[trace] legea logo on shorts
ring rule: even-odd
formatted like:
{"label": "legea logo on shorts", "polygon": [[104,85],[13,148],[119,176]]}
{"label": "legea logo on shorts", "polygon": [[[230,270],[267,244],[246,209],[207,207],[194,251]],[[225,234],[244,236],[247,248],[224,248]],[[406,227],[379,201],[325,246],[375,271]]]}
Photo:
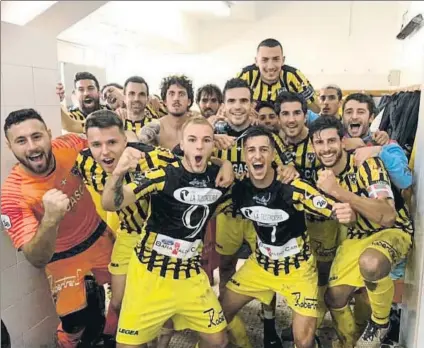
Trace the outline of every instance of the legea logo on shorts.
{"label": "legea logo on shorts", "polygon": [[175,199],[176,199],[180,202],[192,205],[209,205],[215,203],[222,195],[221,191],[211,188],[203,188],[186,187],[175,190],[173,194]]}
{"label": "legea logo on shorts", "polygon": [[241,209],[242,214],[247,218],[253,221],[267,225],[274,225],[285,221],[289,219],[289,215],[285,211],[281,209],[271,209],[266,207],[258,206],[254,206],[250,207],[246,207]]}

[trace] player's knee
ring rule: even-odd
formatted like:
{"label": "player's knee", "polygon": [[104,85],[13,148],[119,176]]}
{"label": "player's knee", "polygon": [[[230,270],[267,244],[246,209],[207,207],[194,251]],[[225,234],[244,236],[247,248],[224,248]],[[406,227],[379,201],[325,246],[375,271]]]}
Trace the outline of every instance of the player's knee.
{"label": "player's knee", "polygon": [[315,346],[315,330],[311,328],[305,327],[302,328],[297,330],[293,330],[293,335],[295,346],[297,348],[311,348]]}
{"label": "player's knee", "polygon": [[229,342],[227,335],[225,331],[224,331],[217,334],[211,335],[206,339],[204,339],[204,343],[203,346],[205,346],[209,348],[225,348],[228,346]]}
{"label": "player's knee", "polygon": [[391,266],[389,261],[383,254],[376,250],[370,249],[366,249],[361,255],[359,259],[359,266],[361,274],[366,280],[371,281],[376,281],[383,278],[389,274]]}
{"label": "player's knee", "polygon": [[347,299],[336,287],[332,288],[328,288],[325,293],[324,298],[325,303],[328,308],[342,308],[346,306],[348,301],[348,297]]}

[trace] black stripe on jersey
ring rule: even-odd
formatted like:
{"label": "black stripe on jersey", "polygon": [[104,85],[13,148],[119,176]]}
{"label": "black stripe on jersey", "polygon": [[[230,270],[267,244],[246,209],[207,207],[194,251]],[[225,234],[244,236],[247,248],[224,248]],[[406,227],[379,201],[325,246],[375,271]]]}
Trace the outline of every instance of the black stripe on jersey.
{"label": "black stripe on jersey", "polygon": [[256,87],[259,82],[260,84],[260,73],[259,71],[257,72],[255,80],[253,82],[253,78],[254,70],[251,70],[249,74],[251,75],[249,77],[251,78],[250,83],[250,85],[252,89],[252,93],[254,93],[254,91],[253,91]]}
{"label": "black stripe on jersey", "polygon": [[177,259],[173,276],[173,279],[177,279],[179,278],[179,274],[181,270],[182,262],[182,260],[181,259]]}
{"label": "black stripe on jersey", "polygon": [[293,71],[292,72],[295,77],[301,86],[304,82],[305,83],[307,82],[303,80],[298,73],[298,70],[297,69],[293,69]]}
{"label": "black stripe on jersey", "polygon": [[283,69],[282,84],[283,84],[282,88],[286,88],[288,91],[288,79],[287,70]]}
{"label": "black stripe on jersey", "polygon": [[89,181],[86,174],[85,167],[88,158],[89,157],[84,154],[81,155],[83,155],[82,158],[83,158],[81,162],[79,168],[80,166],[80,172],[85,180],[86,182],[90,182]]}
{"label": "black stripe on jersey", "polygon": [[[91,172],[92,177],[95,177],[96,173],[95,174],[98,164],[97,166],[97,162],[93,161],[93,163],[90,169],[90,174]],[[98,186],[96,180],[91,180],[93,185],[93,189],[97,192],[98,192]]]}
{"label": "black stripe on jersey", "polygon": [[151,169],[154,168],[154,164],[152,159],[149,153],[145,153],[145,159],[149,168]]}
{"label": "black stripe on jersey", "polygon": [[364,167],[367,177],[367,181],[369,181],[365,184],[369,185],[371,184],[372,176],[371,170],[369,166],[364,163],[363,167]]}
{"label": "black stripe on jersey", "polygon": [[291,82],[290,80],[289,85],[292,89],[293,92],[298,93],[299,91],[295,84],[294,84],[292,80]]}
{"label": "black stripe on jersey", "polygon": [[[139,226],[134,216],[134,212],[135,213],[133,209],[131,209],[131,205],[128,205],[128,206],[122,209],[123,213],[124,213],[128,219],[129,217],[131,221],[136,230],[140,230],[141,229],[137,227],[141,227],[143,226]],[[124,212],[125,210],[125,213]]]}
{"label": "black stripe on jersey", "polygon": [[167,270],[168,272],[168,267],[170,259],[169,257],[165,257],[161,266],[160,272],[160,276],[165,277]]}
{"label": "black stripe on jersey", "polygon": [[[137,210],[142,219],[145,220],[147,219],[147,216],[142,207],[139,201],[138,200],[135,204],[137,208]],[[141,225],[140,227],[142,227]]]}
{"label": "black stripe on jersey", "polygon": [[150,179],[145,183],[139,186],[134,189],[134,193],[137,194],[143,190],[147,187],[153,185],[151,184],[159,183],[164,181],[164,176],[160,176],[162,177],[153,178],[155,179]]}
{"label": "black stripe on jersey", "polygon": [[259,89],[258,100],[263,100],[262,97],[264,87],[264,83],[260,83],[259,85]]}

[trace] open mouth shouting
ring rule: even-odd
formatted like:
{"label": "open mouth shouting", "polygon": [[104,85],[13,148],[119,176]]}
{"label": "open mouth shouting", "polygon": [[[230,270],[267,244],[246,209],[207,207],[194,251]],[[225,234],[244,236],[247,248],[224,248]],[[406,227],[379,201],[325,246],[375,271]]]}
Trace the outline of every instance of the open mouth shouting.
{"label": "open mouth shouting", "polygon": [[356,137],[361,136],[362,134],[363,128],[361,123],[350,123],[348,129],[350,135]]}
{"label": "open mouth shouting", "polygon": [[40,152],[36,152],[38,153],[31,154],[28,158],[30,161],[31,162],[35,164],[41,164],[44,159],[44,153]]}
{"label": "open mouth shouting", "polygon": [[112,171],[114,169],[115,159],[111,158],[105,158],[100,162],[102,162],[102,166],[104,170],[108,171]]}

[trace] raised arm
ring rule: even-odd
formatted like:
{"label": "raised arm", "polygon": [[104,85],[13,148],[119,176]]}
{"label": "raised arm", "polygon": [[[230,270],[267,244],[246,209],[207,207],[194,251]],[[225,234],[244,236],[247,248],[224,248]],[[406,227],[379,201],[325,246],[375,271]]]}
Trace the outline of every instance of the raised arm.
{"label": "raised arm", "polygon": [[362,189],[367,192],[368,197],[363,197],[342,188],[337,182],[333,172],[328,169],[319,173],[319,177],[317,185],[320,189],[342,202],[350,204],[354,210],[369,220],[385,227],[389,227],[393,226],[397,215],[393,198],[393,195],[387,173],[380,159],[372,158],[366,161],[359,170],[359,184]]}

